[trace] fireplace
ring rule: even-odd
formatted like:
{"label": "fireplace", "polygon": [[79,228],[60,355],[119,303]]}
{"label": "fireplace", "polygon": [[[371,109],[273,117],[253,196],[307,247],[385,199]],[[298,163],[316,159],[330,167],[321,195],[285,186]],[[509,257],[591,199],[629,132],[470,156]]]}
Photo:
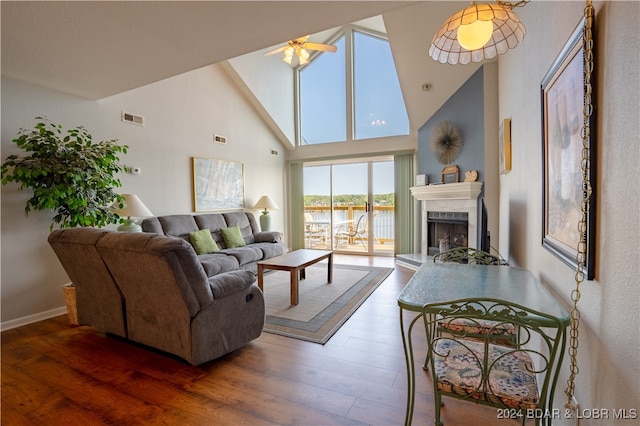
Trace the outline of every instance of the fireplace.
{"label": "fireplace", "polygon": [[412,195],[422,202],[421,228],[422,226],[421,253],[430,256],[440,251],[440,240],[448,241],[449,248],[465,246],[479,249],[479,228],[480,220],[478,199],[482,189],[482,182],[461,182],[448,184],[417,186],[411,188]]}
{"label": "fireplace", "polygon": [[478,249],[482,247],[481,241],[485,240],[480,234],[486,233],[486,216],[484,212],[483,204],[479,200],[483,184],[479,182],[459,182],[446,184],[416,186],[410,188],[412,195],[421,202],[421,253],[397,254],[395,263],[416,270],[423,264],[433,262],[432,256],[440,251],[439,240],[444,239],[449,242],[449,247],[465,246]]}
{"label": "fireplace", "polygon": [[434,255],[441,251],[458,247],[468,247],[468,212],[430,211],[427,214],[427,254],[430,256]]}

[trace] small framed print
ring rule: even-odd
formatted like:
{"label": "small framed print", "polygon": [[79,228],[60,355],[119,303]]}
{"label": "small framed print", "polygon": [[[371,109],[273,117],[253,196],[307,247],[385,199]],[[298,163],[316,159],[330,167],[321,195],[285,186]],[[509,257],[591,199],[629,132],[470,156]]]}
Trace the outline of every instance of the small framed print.
{"label": "small framed print", "polygon": [[416,174],[415,185],[418,186],[422,186],[426,185],[427,181],[426,175],[424,174],[418,174],[417,176]]}
{"label": "small framed print", "polygon": [[499,154],[500,174],[508,174],[511,170],[511,120],[507,118],[502,121],[500,125],[499,132]]}
{"label": "small framed print", "polygon": [[442,173],[442,182],[446,184],[447,183],[455,183],[459,182],[459,168],[456,166],[447,166],[443,168]]}

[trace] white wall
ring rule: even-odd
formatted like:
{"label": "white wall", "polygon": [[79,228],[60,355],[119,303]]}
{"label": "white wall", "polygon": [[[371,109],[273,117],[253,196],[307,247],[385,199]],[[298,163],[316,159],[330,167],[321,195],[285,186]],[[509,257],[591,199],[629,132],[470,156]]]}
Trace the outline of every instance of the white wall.
{"label": "white wall", "polygon": [[[85,126],[96,140],[117,138],[121,144],[129,145],[129,152],[122,158],[124,164],[142,168],[140,176],[125,174],[121,176],[122,186],[118,192],[137,194],[155,215],[192,212],[191,157],[215,158],[245,163],[245,203],[250,210],[261,195],[269,194],[282,209],[272,212],[274,229],[284,229],[284,162],[283,147],[220,66],[207,67],[102,100],[90,101],[2,77],[2,159],[13,153],[21,153],[11,141],[21,127],[31,129],[36,122],[34,117],[43,115],[67,129],[80,125]],[[2,327],[6,328],[63,311],[64,302],[61,287],[68,279],[47,242],[51,212],[35,212],[26,218],[23,213],[29,192],[17,192],[17,184],[2,186],[1,261]],[[121,110],[145,116],[145,127],[121,123],[120,118]],[[226,145],[212,143],[214,133],[228,137]],[[271,148],[281,152],[277,157],[270,154]]]}
{"label": "white wall", "polygon": [[[640,37],[636,25],[640,17],[640,2],[596,2],[596,102],[597,142],[594,165],[597,174],[595,211],[597,232],[596,247],[596,280],[581,285],[579,349],[579,372],[576,382],[576,396],[582,409],[640,409],[640,319],[638,313],[640,308],[638,237],[640,233],[639,198],[640,122]],[[543,77],[582,17],[584,2],[566,2],[532,2],[516,11],[527,28],[524,43],[499,59],[499,92],[500,118],[512,118],[512,172],[500,177],[500,248],[508,253],[512,262],[528,268],[569,308],[571,291],[575,288],[574,272],[541,245],[542,211],[542,167],[540,85]],[[563,408],[565,383],[568,376],[568,362],[566,359],[556,394],[556,407]],[[626,424],[630,423],[610,418],[606,421],[582,419],[580,425]],[[564,419],[553,423],[573,425],[572,421]]]}

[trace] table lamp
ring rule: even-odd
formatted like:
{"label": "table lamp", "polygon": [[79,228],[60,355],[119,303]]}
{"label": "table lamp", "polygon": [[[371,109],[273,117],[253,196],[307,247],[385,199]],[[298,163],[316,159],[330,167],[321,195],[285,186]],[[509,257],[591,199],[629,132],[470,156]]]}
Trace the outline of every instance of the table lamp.
{"label": "table lamp", "polygon": [[268,209],[280,209],[277,205],[270,197],[265,195],[260,198],[253,208],[258,209],[264,209],[259,219],[262,232],[263,231],[271,231],[271,217],[269,214]]}
{"label": "table lamp", "polygon": [[117,228],[118,231],[123,232],[142,232],[142,227],[136,223],[136,219],[132,219],[132,217],[149,217],[153,215],[149,209],[144,204],[136,194],[121,194],[124,199],[124,207],[115,209],[114,212],[122,217],[126,217],[125,223]]}

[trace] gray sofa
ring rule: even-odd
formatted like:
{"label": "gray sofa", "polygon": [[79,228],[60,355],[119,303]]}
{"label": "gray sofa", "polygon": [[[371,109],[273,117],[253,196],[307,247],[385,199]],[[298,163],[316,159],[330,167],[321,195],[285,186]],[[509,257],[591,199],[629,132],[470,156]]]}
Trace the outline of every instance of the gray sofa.
{"label": "gray sofa", "polygon": [[[206,229],[210,230],[214,240],[221,250],[215,253],[197,255],[208,277],[225,272],[236,270],[248,270],[257,274],[257,262],[264,259],[268,259],[285,253],[285,249],[279,232],[261,232],[253,214],[245,212],[230,212],[228,213],[218,213],[171,215],[148,218],[142,222],[143,232],[151,232],[179,238],[189,241],[189,233],[195,231]],[[220,228],[239,227],[243,239],[246,245],[242,247],[227,248]]]}
{"label": "gray sofa", "polygon": [[112,333],[178,356],[192,364],[198,365],[226,354],[246,344],[260,335],[264,326],[265,310],[263,294],[255,284],[254,274],[245,270],[230,271],[208,277],[192,246],[183,239],[152,233],[125,233],[89,228],[73,228],[51,232],[49,242],[76,288],[78,318],[81,324],[92,325],[106,333]]}

